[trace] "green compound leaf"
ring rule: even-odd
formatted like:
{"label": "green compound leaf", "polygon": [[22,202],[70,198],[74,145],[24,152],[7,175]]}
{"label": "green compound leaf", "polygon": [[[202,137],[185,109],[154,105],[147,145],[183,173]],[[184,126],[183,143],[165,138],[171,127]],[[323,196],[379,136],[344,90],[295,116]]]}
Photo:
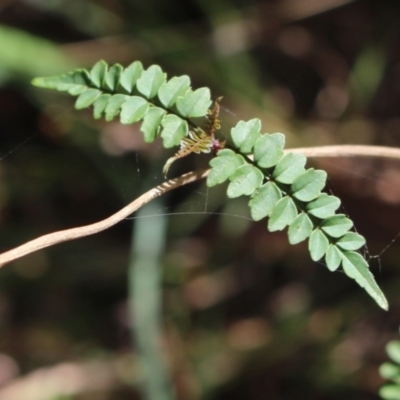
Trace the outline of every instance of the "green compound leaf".
{"label": "green compound leaf", "polygon": [[340,205],[340,201],[337,197],[329,195],[322,193],[317,199],[307,204],[306,208],[308,213],[309,214],[321,219],[324,219],[333,216]]}
{"label": "green compound leaf", "polygon": [[75,108],[78,110],[86,108],[92,105],[95,101],[101,94],[102,92],[98,89],[91,89],[89,88],[79,95],[75,103]]}
{"label": "green compound leaf", "polygon": [[115,91],[118,85],[123,69],[123,67],[119,64],[114,64],[114,65],[110,67],[106,73],[105,77],[104,86],[106,90],[110,90],[111,92]]}
{"label": "green compound leaf", "polygon": [[162,120],[162,124],[163,129],[161,133],[161,137],[163,138],[163,143],[165,148],[170,148],[179,145],[181,139],[188,135],[189,130],[187,122],[183,120],[179,117],[173,114],[169,114]]}
{"label": "green compound leaf", "polygon": [[172,107],[176,102],[179,96],[184,96],[190,87],[190,78],[185,75],[184,76],[176,77],[171,78],[171,79],[163,84],[160,88],[158,92],[158,97],[163,105],[167,108]]}
{"label": "green compound leaf", "polygon": [[118,115],[121,109],[122,104],[127,100],[128,96],[126,95],[119,94],[115,94],[110,97],[107,104],[104,113],[105,111],[105,117],[106,121],[111,121],[116,117],[114,116]]}
{"label": "green compound leaf", "polygon": [[325,254],[327,251],[329,246],[329,242],[328,239],[320,229],[315,229],[310,236],[309,241],[309,249],[311,257],[313,261],[317,261],[321,259]]}
{"label": "green compound leaf", "polygon": [[366,242],[364,237],[354,232],[348,232],[337,241],[336,244],[339,247],[343,250],[357,250],[364,246]]}
{"label": "green compound leaf", "polygon": [[342,263],[344,272],[351,278],[355,280],[361,287],[365,289],[370,296],[376,301],[379,306],[385,310],[388,310],[388,304],[386,299],[384,295],[379,287],[376,283],[373,276],[370,271],[367,263],[363,257],[359,253],[352,251],[342,251]]}
{"label": "green compound leaf", "polygon": [[254,159],[259,167],[264,168],[269,168],[275,166],[280,160],[283,156],[283,150],[285,143],[285,136],[280,133],[276,133],[272,134],[265,134],[260,136],[256,141],[254,145]]}
{"label": "green compound leaf", "polygon": [[200,88],[194,91],[190,90],[186,93],[184,97],[180,97],[177,99],[176,106],[181,116],[191,118],[201,117],[206,115],[209,108],[211,104],[211,96],[209,88]]}
{"label": "green compound leaf", "polygon": [[121,75],[119,84],[120,86],[126,93],[131,94],[135,86],[137,81],[141,75],[143,71],[143,67],[141,63],[142,62],[136,61],[131,64],[123,71]]}
{"label": "green compound leaf", "polygon": [[400,342],[396,340],[392,340],[394,341],[390,341],[386,346],[386,351],[391,360],[397,363],[398,364],[400,364]]}
{"label": "green compound leaf", "polygon": [[253,220],[258,221],[268,216],[277,202],[281,199],[282,193],[275,183],[270,181],[265,184],[256,190],[252,195],[249,204],[250,209]]}
{"label": "green compound leaf", "polygon": [[394,384],[387,384],[385,385],[379,389],[379,394],[383,399],[390,400],[400,400],[400,385]]}
{"label": "green compound leaf", "polygon": [[289,226],[288,233],[289,243],[293,245],[302,242],[310,236],[312,232],[313,226],[312,222],[306,213],[302,212],[295,219]]}
{"label": "green compound leaf", "polygon": [[271,232],[282,230],[293,222],[297,216],[297,209],[295,204],[289,196],[285,196],[276,203],[271,212],[268,223],[268,230]]}
{"label": "green compound leaf", "polygon": [[217,153],[217,157],[213,158],[209,163],[211,170],[207,178],[207,186],[210,187],[220,184],[226,181],[241,165],[245,164],[244,158],[233,151],[229,149],[222,149]]}
{"label": "green compound leaf", "polygon": [[137,96],[131,96],[122,104],[121,109],[120,120],[122,124],[131,124],[140,120],[144,117],[149,107],[149,103],[141,97]]}
{"label": "green compound leaf", "polygon": [[327,251],[325,255],[325,261],[329,270],[333,272],[334,271],[339,267],[342,260],[340,250],[334,244],[330,244]]}
{"label": "green compound leaf", "polygon": [[92,68],[89,73],[91,82],[93,83],[95,87],[99,89],[103,87],[104,82],[108,67],[107,63],[105,61],[101,60],[96,63]]}
{"label": "green compound leaf", "polygon": [[256,118],[246,122],[242,121],[238,122],[236,126],[231,130],[231,136],[235,146],[237,147],[242,154],[247,154],[251,152],[256,140],[260,137],[261,121]]}
{"label": "green compound leaf", "polygon": [[150,107],[144,117],[144,119],[140,129],[144,136],[144,141],[147,143],[152,143],[155,139],[161,129],[161,124],[163,119],[166,114],[166,111],[160,108],[156,107]]}
{"label": "green compound leaf", "polygon": [[304,173],[305,171],[304,167],[306,163],[306,157],[302,154],[292,153],[288,153],[280,160],[274,170],[272,175],[275,180],[281,183],[288,184],[292,184],[296,178]]}
{"label": "green compound leaf", "polygon": [[230,198],[235,198],[244,195],[251,195],[257,188],[261,186],[263,181],[264,177],[263,173],[257,168],[252,165],[248,164],[244,164],[238,168],[233,174],[229,176],[230,183],[227,190],[227,196]]}
{"label": "green compound leaf", "polygon": [[103,115],[109,100],[112,96],[109,94],[102,94],[101,96],[97,98],[93,105],[93,114],[95,119],[100,119]]}
{"label": "green compound leaf", "polygon": [[151,99],[156,96],[160,87],[166,80],[166,75],[158,65],[153,65],[143,72],[139,78],[136,83],[137,90],[142,94],[148,99]]}
{"label": "green compound leaf", "polygon": [[291,189],[294,197],[301,201],[308,202],[317,198],[320,194],[326,183],[327,175],[326,171],[319,170],[315,170],[311,168],[304,173],[295,179],[295,180],[291,186]]}
{"label": "green compound leaf", "polygon": [[322,221],[321,225],[321,229],[328,235],[335,238],[339,238],[349,231],[353,225],[353,222],[343,214],[337,214]]}

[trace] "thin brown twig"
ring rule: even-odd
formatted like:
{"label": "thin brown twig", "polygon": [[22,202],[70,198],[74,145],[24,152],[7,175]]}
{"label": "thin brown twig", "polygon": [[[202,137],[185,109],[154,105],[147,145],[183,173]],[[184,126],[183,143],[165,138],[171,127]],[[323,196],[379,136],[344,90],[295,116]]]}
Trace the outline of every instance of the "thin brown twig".
{"label": "thin brown twig", "polygon": [[[107,218],[96,223],[80,227],[54,232],[37,238],[13,249],[0,254],[0,267],[12,261],[39,250],[53,245],[98,233],[116,224],[133,213],[147,203],[167,192],[176,188],[207,177],[209,170],[201,170],[188,173],[177,178],[168,181],[148,191],[114,214]],[[286,152],[301,153],[309,157],[347,157],[354,156],[390,158],[400,160],[400,149],[394,148],[375,146],[351,145],[339,145],[335,146],[327,146],[308,148],[302,148],[286,150]]]}

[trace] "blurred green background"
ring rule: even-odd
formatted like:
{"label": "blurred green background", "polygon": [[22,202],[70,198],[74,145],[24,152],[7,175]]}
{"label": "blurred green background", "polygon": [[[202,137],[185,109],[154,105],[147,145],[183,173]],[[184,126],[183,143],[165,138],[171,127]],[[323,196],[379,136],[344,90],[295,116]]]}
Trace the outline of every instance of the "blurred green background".
{"label": "blurred green background", "polygon": [[[226,200],[223,188],[207,189],[203,181],[172,192],[106,232],[37,252],[0,269],[0,400],[228,399],[232,400],[289,399],[376,399],[380,383],[377,367],[385,359],[384,344],[397,336],[400,314],[399,240],[392,242],[400,230],[400,164],[395,161],[348,158],[311,160],[314,165],[329,171],[329,190],[343,201],[343,211],[352,218],[358,231],[367,238],[369,255],[377,255],[390,244],[379,258],[371,258],[371,269],[390,301],[390,312],[384,313],[353,281],[310,260],[306,244],[289,247],[286,232],[269,234],[264,223],[250,222],[246,199]],[[157,63],[171,76],[189,74],[195,87],[209,86],[214,97],[223,96],[222,121],[225,133],[239,119],[261,118],[265,132],[285,132],[289,147],[341,144],[373,144],[400,147],[400,1],[346,0],[169,0],[0,0],[0,252],[46,233],[90,223],[106,217],[163,180],[162,165],[174,153],[163,150],[160,142],[146,146],[137,127],[92,120],[90,111],[76,112],[70,97],[31,87],[32,77],[59,73],[80,66],[90,67],[99,59],[126,65],[138,59],[146,66]],[[207,156],[191,156],[176,162],[170,170],[171,177],[207,164]]]}

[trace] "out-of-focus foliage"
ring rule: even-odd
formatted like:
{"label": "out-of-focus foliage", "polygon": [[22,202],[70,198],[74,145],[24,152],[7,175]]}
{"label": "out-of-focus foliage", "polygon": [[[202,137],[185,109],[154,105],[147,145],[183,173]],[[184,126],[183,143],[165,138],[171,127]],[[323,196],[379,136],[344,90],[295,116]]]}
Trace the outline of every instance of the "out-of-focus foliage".
{"label": "out-of-focus foliage", "polygon": [[380,366],[380,373],[383,378],[391,381],[391,383],[387,383],[380,389],[379,393],[382,398],[386,400],[396,400],[400,398],[400,342],[394,340],[389,342],[386,346],[387,353],[390,358],[394,363],[386,362]]}
{"label": "out-of-focus foliage", "polygon": [[[263,222],[252,223],[243,197],[225,201],[225,188],[208,189],[202,183],[172,193],[145,217],[149,224],[162,213],[168,220],[167,234],[161,239],[139,229],[134,232],[165,251],[157,259],[162,272],[162,335],[165,359],[177,398],[254,399],[376,399],[381,381],[377,370],[384,357],[384,347],[400,320],[398,293],[398,242],[392,243],[379,259],[371,259],[370,266],[392,306],[388,314],[381,313],[353,282],[310,261],[304,245],[289,246],[285,235],[267,233]],[[223,126],[258,116],[267,132],[286,132],[288,147],[349,143],[400,146],[398,63],[400,52],[398,29],[399,1],[236,1],[141,1],[131,0],[75,1],[3,0],[0,5],[0,25],[27,38],[43,39],[73,66],[91,66],[99,59],[128,65],[134,60],[160,65],[172,75],[191,75],[193,87],[208,86],[216,96],[224,96]],[[31,255],[0,271],[0,399],[104,398],[109,399],[139,398],[144,379],[137,348],[132,355],[127,299],[127,273],[132,221],[128,220],[107,232]],[[167,156],[159,144],[145,145],[138,130],[113,122],[93,121],[91,115],[72,111],[73,104],[62,97],[31,88],[28,82],[34,75],[47,75],[70,69],[36,52],[32,56],[22,45],[7,47],[7,36],[0,42],[0,67],[3,72],[0,94],[0,246],[3,251],[49,231],[87,224],[110,215],[139,194],[163,180],[162,166]],[[344,207],[338,211],[353,218],[357,231],[367,239],[369,254],[377,254],[389,244],[399,231],[400,178],[398,163],[358,159],[320,160],[313,166],[328,171],[331,194],[342,199]],[[199,156],[172,165],[171,175],[202,166]],[[10,52],[18,59],[18,69],[5,56]],[[323,285],[329,275],[330,286]]]}

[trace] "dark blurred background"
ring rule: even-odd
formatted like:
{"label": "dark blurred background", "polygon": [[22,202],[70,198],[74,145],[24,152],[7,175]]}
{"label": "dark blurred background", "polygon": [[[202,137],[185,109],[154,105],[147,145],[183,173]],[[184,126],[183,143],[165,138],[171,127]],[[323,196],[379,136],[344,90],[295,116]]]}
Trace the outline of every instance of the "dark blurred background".
{"label": "dark blurred background", "polygon": [[[264,222],[250,222],[246,199],[226,200],[223,187],[208,190],[202,181],[164,196],[139,214],[100,234],[40,251],[0,269],[0,400],[102,400],[150,398],[153,381],[169,379],[173,386],[156,399],[258,400],[263,399],[376,399],[381,380],[376,369],[385,358],[384,346],[388,339],[396,338],[400,322],[399,275],[400,241],[394,240],[400,231],[400,163],[379,159],[344,158],[311,160],[312,164],[329,171],[329,191],[342,199],[343,211],[354,220],[357,231],[366,237],[371,257],[370,267],[390,301],[390,312],[384,313],[355,282],[310,260],[306,243],[289,247],[286,232],[269,234]],[[400,147],[400,1],[362,0],[185,0],[0,0],[0,252],[46,233],[90,223],[105,218],[163,179],[161,168],[173,151],[164,151],[159,141],[145,145],[138,127],[92,120],[90,111],[74,111],[71,97],[30,86],[32,77],[56,74],[80,66],[89,67],[100,59],[125,65],[140,59],[146,66],[157,63],[171,76],[189,74],[195,87],[209,86],[214,97],[223,96],[222,121],[225,135],[237,120],[258,117],[263,121],[263,132],[285,132],[288,147],[340,144],[370,144]],[[162,347],[152,360],[167,368],[146,369],[142,343],[133,343],[131,331],[145,338],[153,335],[146,325],[138,322],[146,313],[146,305],[159,303],[163,310],[154,318],[162,332]],[[171,177],[207,164],[206,156],[191,156],[176,162],[170,170]],[[147,270],[140,257],[147,251],[153,259]],[[143,277],[130,285],[141,264]]]}

